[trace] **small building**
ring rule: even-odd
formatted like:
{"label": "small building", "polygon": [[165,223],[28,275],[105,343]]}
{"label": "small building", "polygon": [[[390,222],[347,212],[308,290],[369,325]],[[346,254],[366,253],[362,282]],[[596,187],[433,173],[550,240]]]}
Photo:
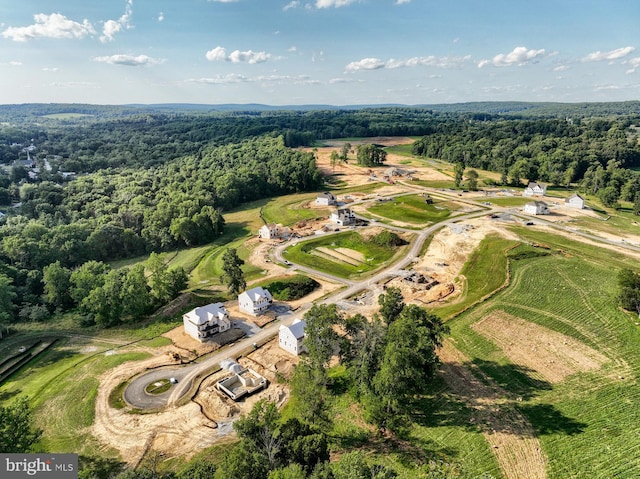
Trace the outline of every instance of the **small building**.
{"label": "small building", "polygon": [[279,347],[296,356],[303,352],[306,352],[306,348],[303,343],[305,335],[306,321],[298,319],[295,319],[289,326],[281,325],[279,329]]}
{"label": "small building", "polygon": [[530,182],[523,192],[523,196],[546,196],[547,185],[539,183],[534,182]]}
{"label": "small building", "polygon": [[337,204],[337,200],[335,196],[329,192],[323,192],[317,196],[316,201],[315,199],[315,204],[319,206],[330,206],[335,205]]}
{"label": "small building", "polygon": [[257,287],[239,294],[238,299],[239,309],[244,312],[254,316],[257,316],[264,313],[269,307],[273,301],[273,297],[268,290],[261,287]]}
{"label": "small building", "polygon": [[565,203],[566,206],[578,209],[584,209],[585,207],[585,200],[580,195],[576,193],[566,198]]}
{"label": "small building", "polygon": [[214,335],[229,330],[231,326],[229,315],[227,311],[222,303],[216,303],[196,308],[183,315],[184,332],[201,342]]}
{"label": "small building", "polygon": [[330,217],[330,221],[340,226],[345,226],[349,225],[354,224],[356,219],[354,214],[349,208],[338,209],[338,210],[331,213]]}
{"label": "small building", "polygon": [[536,215],[547,215],[551,213],[548,206],[545,202],[541,201],[534,201],[525,204],[524,208],[524,212],[529,214]]}

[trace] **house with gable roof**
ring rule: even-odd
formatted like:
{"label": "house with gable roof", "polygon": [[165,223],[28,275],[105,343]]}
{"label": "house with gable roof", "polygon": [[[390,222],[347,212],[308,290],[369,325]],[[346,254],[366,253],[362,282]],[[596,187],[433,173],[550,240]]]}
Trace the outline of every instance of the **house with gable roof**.
{"label": "house with gable roof", "polygon": [[196,308],[183,315],[184,332],[200,342],[216,334],[229,330],[231,326],[228,312],[222,303],[216,303]]}
{"label": "house with gable roof", "polygon": [[578,194],[576,193],[566,198],[565,203],[565,205],[573,208],[580,209],[584,209],[585,207],[585,199]]}
{"label": "house with gable roof", "polygon": [[523,192],[523,196],[546,196],[547,185],[535,182],[530,182]]}
{"label": "house with gable roof", "polygon": [[541,201],[534,201],[525,204],[524,208],[524,212],[529,214],[536,215],[547,215],[551,213],[548,206],[545,202]]}
{"label": "house with gable roof", "polygon": [[335,196],[331,193],[329,192],[323,192],[317,196],[316,201],[315,199],[315,204],[319,206],[330,206],[335,205],[337,204],[337,200]]}
{"label": "house with gable roof", "polygon": [[258,237],[262,239],[283,239],[288,238],[291,234],[291,229],[280,224],[269,223],[262,226],[258,232]]}
{"label": "house with gable roof", "polygon": [[297,356],[303,352],[306,352],[306,348],[303,343],[305,335],[306,321],[298,319],[295,319],[289,326],[281,325],[279,329],[279,347],[292,354]]}
{"label": "house with gable roof", "polygon": [[240,310],[250,315],[257,316],[265,312],[273,302],[273,298],[269,291],[261,287],[256,287],[241,293],[238,297],[238,304]]}

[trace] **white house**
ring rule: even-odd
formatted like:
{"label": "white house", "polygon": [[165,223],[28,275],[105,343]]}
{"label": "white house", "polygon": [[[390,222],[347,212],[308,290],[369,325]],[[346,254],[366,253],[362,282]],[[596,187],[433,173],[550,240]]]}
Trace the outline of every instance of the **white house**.
{"label": "white house", "polygon": [[339,209],[331,213],[330,217],[330,221],[337,224],[337,225],[344,226],[352,224],[355,222],[355,216],[353,212],[347,208]]}
{"label": "white house", "polygon": [[279,224],[270,223],[262,226],[258,233],[259,238],[264,239],[280,239],[288,237],[290,234],[290,229]]}
{"label": "white house", "polygon": [[315,201],[315,204],[319,206],[328,206],[335,205],[337,204],[337,200],[335,196],[329,192],[325,192],[323,193],[318,195]]}
{"label": "white house", "polygon": [[578,194],[574,194],[565,199],[565,204],[566,206],[579,209],[584,209],[585,205],[585,200]]}
{"label": "white house", "polygon": [[547,185],[533,182],[530,182],[523,192],[523,196],[546,196]]}
{"label": "white house", "polygon": [[306,321],[298,319],[295,319],[290,326],[281,325],[279,329],[279,347],[292,354],[297,356],[301,353],[306,351],[306,347],[302,344],[305,336]]}
{"label": "white house", "polygon": [[274,239],[280,237],[280,229],[277,225],[273,223],[269,223],[262,226],[258,233],[259,238],[266,239]]}
{"label": "white house", "polygon": [[272,302],[273,298],[269,291],[261,287],[257,287],[241,293],[238,297],[239,309],[251,315],[257,316],[263,313],[268,309]]}
{"label": "white house", "polygon": [[199,341],[203,341],[208,338],[218,333],[229,330],[231,326],[229,315],[227,311],[222,303],[216,303],[196,308],[183,315],[184,332]]}
{"label": "white house", "polygon": [[533,201],[525,204],[524,208],[524,212],[529,214],[536,215],[548,215],[550,212],[548,205],[544,202],[540,201]]}

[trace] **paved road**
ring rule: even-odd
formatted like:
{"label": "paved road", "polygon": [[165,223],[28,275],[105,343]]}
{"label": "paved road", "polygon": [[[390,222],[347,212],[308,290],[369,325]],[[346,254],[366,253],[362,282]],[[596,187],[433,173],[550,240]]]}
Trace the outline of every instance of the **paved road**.
{"label": "paved road", "polygon": [[[145,373],[134,379],[125,391],[125,398],[131,404],[140,408],[156,408],[177,403],[189,390],[194,380],[201,374],[220,363],[224,359],[237,357],[254,343],[260,343],[277,335],[280,325],[291,323],[295,317],[302,317],[312,305],[307,303],[293,314],[286,315],[263,329],[246,327],[247,335],[244,339],[224,348],[204,361],[179,368],[172,366]],[[537,216],[530,216],[512,208],[495,206],[487,207],[484,202],[463,198],[445,191],[430,189],[407,184],[415,190],[424,191],[442,196],[474,206],[481,210],[448,219],[420,231],[397,227],[391,227],[382,223],[377,224],[382,227],[417,235],[407,253],[403,258],[379,272],[365,279],[358,281],[342,278],[320,271],[300,265],[292,265],[290,268],[321,277],[333,282],[344,284],[345,288],[340,290],[324,299],[323,304],[334,304],[354,296],[360,291],[368,289],[385,278],[401,275],[401,271],[417,259],[426,239],[438,230],[449,225],[493,213],[509,213],[520,218],[561,230],[595,241],[633,250],[640,251],[640,247],[619,241],[610,240],[545,220]],[[166,393],[156,396],[149,396],[144,391],[146,385],[160,378],[175,377],[180,381]],[[295,243],[315,239],[313,237],[298,239],[277,247],[274,252],[276,258],[281,264],[285,262],[282,254],[285,249]],[[365,201],[376,201],[373,198]]]}

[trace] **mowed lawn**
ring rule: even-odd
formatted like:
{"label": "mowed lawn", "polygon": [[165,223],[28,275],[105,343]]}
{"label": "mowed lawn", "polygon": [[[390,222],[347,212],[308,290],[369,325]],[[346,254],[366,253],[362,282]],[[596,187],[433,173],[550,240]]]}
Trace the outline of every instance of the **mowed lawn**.
{"label": "mowed lawn", "polygon": [[[365,240],[358,232],[350,231],[333,235],[329,235],[307,241],[302,241],[289,247],[284,253],[284,257],[290,261],[338,276],[346,278],[366,273],[374,270],[389,260],[398,252],[407,247],[401,247],[397,248],[380,246],[369,240]],[[339,251],[333,256],[322,252],[324,248],[335,250],[342,248],[353,250],[362,255],[362,259],[357,261],[352,258],[348,261],[339,259],[345,255]]]}
{"label": "mowed lawn", "polygon": [[[532,232],[519,228],[530,240],[549,245],[552,249],[549,256],[511,260],[512,279],[510,285],[487,301],[448,322],[456,346],[507,392],[504,401],[512,403],[530,421],[548,460],[547,470],[549,478],[586,477],[600,478],[619,477],[638,477],[640,470],[638,423],[640,415],[637,405],[640,401],[640,329],[636,324],[638,315],[626,313],[618,308],[616,301],[617,290],[616,275],[621,267],[640,269],[638,261],[593,246],[580,244],[555,235]],[[513,363],[498,343],[481,334],[474,325],[490,315],[503,313],[548,330],[567,337],[565,344],[575,341],[597,352],[606,359],[598,368],[578,370],[558,381],[547,380],[544,376],[520,364]],[[535,337],[528,337],[526,332],[518,340],[531,341],[530,354],[534,365],[547,365],[548,359],[543,354],[537,359],[534,347]]]}
{"label": "mowed lawn", "polygon": [[419,225],[424,225],[434,223],[445,219],[450,216],[452,210],[459,209],[454,203],[440,200],[434,199],[434,204],[427,204],[423,195],[408,195],[399,197],[391,201],[378,203],[367,208],[369,212],[392,220]]}

